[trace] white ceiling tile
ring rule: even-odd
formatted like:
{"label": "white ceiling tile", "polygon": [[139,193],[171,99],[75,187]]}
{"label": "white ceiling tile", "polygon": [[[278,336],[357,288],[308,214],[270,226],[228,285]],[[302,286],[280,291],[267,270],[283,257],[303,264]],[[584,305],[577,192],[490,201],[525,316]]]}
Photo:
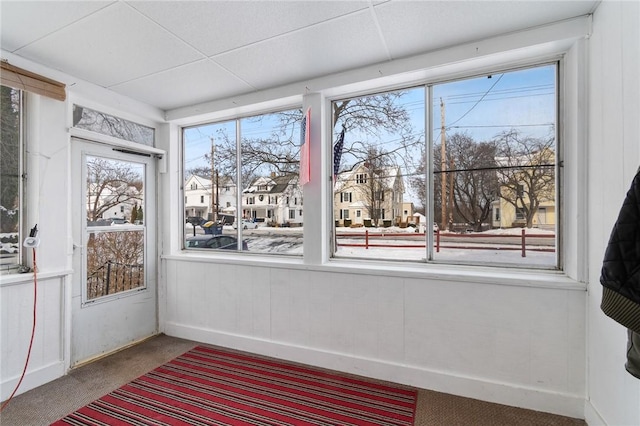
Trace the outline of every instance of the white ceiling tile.
{"label": "white ceiling tile", "polygon": [[8,1],[2,0],[0,4],[0,39],[2,43],[2,48],[8,51],[13,51],[74,22],[108,5],[113,1],[93,1],[89,2],[67,1]]}
{"label": "white ceiling tile", "polygon": [[95,13],[80,21],[36,42],[18,51],[21,56],[47,64],[52,67],[102,86],[109,86],[200,59],[202,56],[131,8],[121,3],[116,3]]}
{"label": "white ceiling tile", "polygon": [[165,109],[170,109],[189,104],[196,104],[241,93],[251,92],[253,88],[230,74],[219,66],[207,59],[200,61],[115,86],[110,89],[125,95],[131,96],[144,102]]}
{"label": "white ceiling tile", "polygon": [[250,44],[356,11],[368,8],[369,1],[244,1],[174,2],[137,1],[130,4],[208,56],[220,53]]}
{"label": "white ceiling tile", "polygon": [[600,1],[439,1],[363,0],[341,1],[292,0],[192,1],[26,1],[0,0],[0,42],[4,51],[101,86],[110,87],[123,94],[161,108],[176,108],[288,84],[390,60],[562,20],[592,12]]}
{"label": "white ceiling tile", "polygon": [[228,69],[233,70],[240,78],[259,89],[271,87],[324,75],[386,60],[386,53],[370,13],[366,11],[289,34],[214,57],[214,59]]}
{"label": "white ceiling tile", "polygon": [[464,1],[435,1],[423,2],[405,1],[384,3],[374,7],[382,33],[393,58],[398,58],[473,41],[539,25],[553,22],[588,13],[596,2],[592,1]]}

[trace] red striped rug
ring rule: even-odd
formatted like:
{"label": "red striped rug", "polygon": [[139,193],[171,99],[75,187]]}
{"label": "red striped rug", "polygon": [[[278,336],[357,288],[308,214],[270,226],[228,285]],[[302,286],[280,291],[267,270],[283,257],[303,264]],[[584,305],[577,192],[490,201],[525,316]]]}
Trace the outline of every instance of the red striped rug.
{"label": "red striped rug", "polygon": [[413,425],[417,395],[414,390],[380,384],[254,356],[200,346],[193,349],[54,423],[54,425],[318,425]]}

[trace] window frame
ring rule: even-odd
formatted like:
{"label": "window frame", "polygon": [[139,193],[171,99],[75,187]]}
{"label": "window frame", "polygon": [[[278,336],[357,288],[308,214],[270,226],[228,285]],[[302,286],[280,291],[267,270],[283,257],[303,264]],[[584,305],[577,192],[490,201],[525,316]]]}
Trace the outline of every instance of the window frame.
{"label": "window frame", "polygon": [[[237,181],[242,182],[242,172],[241,168],[242,156],[242,143],[243,133],[242,124],[243,120],[297,110],[303,111],[301,103],[281,105],[267,109],[261,109],[242,114],[234,114],[230,116],[184,124],[177,127],[180,143],[180,191],[184,194],[186,190],[185,179],[185,166],[184,162],[186,146],[184,133],[188,129],[203,126],[234,122],[235,131],[236,153],[236,175]],[[271,206],[281,207],[285,198],[268,194],[276,185],[272,183],[266,183],[256,186],[256,191],[266,193],[266,195],[259,193],[256,197],[255,193],[245,194],[240,186],[236,184],[236,200],[237,206],[235,220],[239,224],[243,219],[242,208],[246,200],[246,205],[266,207],[266,217],[263,218],[265,222],[271,222],[278,217]],[[244,239],[242,232],[242,227],[238,226],[236,235],[238,239],[238,249],[235,253],[242,257],[248,255],[253,256],[260,255],[268,257],[275,257],[280,256],[299,259],[303,258],[303,253],[253,252],[242,248]],[[185,241],[189,235],[183,229],[181,238],[180,251],[185,252],[187,248]],[[186,206],[186,197],[181,209],[184,215]],[[256,219],[256,211],[252,211],[251,219]],[[286,219],[287,214],[283,213],[283,221],[292,219]],[[302,246],[304,251],[304,233],[302,239]],[[299,217],[302,217],[303,210],[299,210]],[[219,251],[214,251],[213,255],[220,255]],[[300,195],[300,206],[304,195]],[[230,186],[223,186],[228,192]],[[300,187],[301,194],[304,188]],[[295,197],[296,202],[299,197]],[[295,220],[295,210],[293,219]]]}
{"label": "window frame", "polygon": [[[230,253],[222,259],[199,253],[184,253],[178,221],[172,221],[170,245],[165,258],[178,261],[187,259],[193,262],[229,262],[240,265],[253,263],[267,267],[307,268],[311,265],[318,270],[330,272],[373,273],[382,276],[443,279],[449,281],[496,285],[584,290],[589,270],[586,253],[588,241],[587,218],[583,213],[587,200],[587,148],[584,142],[588,129],[588,112],[583,107],[588,79],[586,70],[588,23],[587,17],[553,25],[559,32],[551,36],[548,29],[535,29],[522,38],[519,33],[497,37],[501,45],[488,45],[481,42],[473,54],[460,46],[423,54],[409,60],[393,61],[380,78],[377,66],[374,78],[368,78],[364,69],[345,74],[336,79],[321,77],[311,92],[303,92],[292,86],[288,92],[272,91],[240,97],[234,100],[233,107],[220,103],[213,104],[203,109],[168,111],[167,120],[176,127],[171,129],[171,140],[181,141],[181,127],[254,115],[273,110],[295,108],[300,104],[313,107],[312,116],[319,136],[312,136],[312,184],[305,187],[304,193],[312,212],[307,220],[313,227],[304,233],[313,238],[313,243],[308,240],[304,245],[318,245],[304,252],[304,259],[291,257],[279,260],[267,256],[249,258]],[[558,251],[562,270],[500,270],[496,267],[472,266],[456,267],[448,264],[381,262],[367,262],[331,258],[332,246],[335,235],[328,225],[334,217],[329,201],[332,196],[331,132],[330,109],[332,100],[377,91],[391,90],[429,81],[433,83],[505,69],[534,66],[558,61],[558,115],[556,131],[562,143],[558,151],[558,158],[563,158],[563,164],[558,170],[557,190],[561,192],[562,212],[556,219],[562,228],[556,237],[563,242]],[[179,194],[184,180],[172,175],[170,180],[173,191]],[[182,154],[181,143],[171,144],[169,151],[178,159]],[[181,169],[183,163],[179,161],[171,166]],[[175,215],[184,215],[178,209]]]}
{"label": "window frame", "polygon": [[[434,127],[431,104],[433,100],[432,92],[433,86],[443,84],[482,77],[493,74],[513,72],[547,66],[555,66],[555,143],[555,193],[556,215],[555,242],[555,264],[544,267],[510,263],[500,263],[462,262],[438,260],[433,258],[435,236],[432,227],[426,226],[426,258],[422,261],[356,257],[336,257],[336,250],[333,227],[333,213],[335,209],[333,189],[329,188],[328,205],[329,217],[328,226],[333,229],[329,234],[330,239],[328,261],[352,262],[356,263],[376,261],[391,265],[396,264],[432,265],[457,267],[486,268],[493,270],[502,268],[514,271],[521,270],[529,270],[537,272],[566,274],[564,262],[565,255],[563,223],[565,203],[561,196],[565,182],[564,173],[564,133],[562,114],[566,112],[563,95],[565,91],[564,70],[566,66],[564,53],[524,62],[520,61],[504,64],[490,65],[481,69],[470,69],[469,71],[429,78],[388,86],[379,86],[369,90],[338,94],[326,98],[326,108],[330,111],[335,101],[421,87],[425,87],[425,131],[429,136],[425,142],[426,146],[425,190],[434,186],[432,153],[434,136],[433,131]],[[327,123],[327,149],[330,163],[333,163],[333,140],[334,123]],[[434,214],[434,203],[432,197],[427,197],[427,223],[433,222]],[[356,175],[356,182],[360,183],[360,175]],[[332,170],[327,174],[332,175]]]}
{"label": "window frame", "polygon": [[27,232],[26,227],[27,210],[28,206],[27,179],[27,143],[28,143],[26,131],[27,125],[27,93],[23,90],[13,88],[8,86],[3,86],[17,92],[19,101],[18,122],[18,145],[18,212],[18,242],[17,240],[18,252],[14,261],[4,260],[0,261],[0,275],[4,275],[18,273],[22,265],[27,264],[27,250],[25,250],[22,243]]}

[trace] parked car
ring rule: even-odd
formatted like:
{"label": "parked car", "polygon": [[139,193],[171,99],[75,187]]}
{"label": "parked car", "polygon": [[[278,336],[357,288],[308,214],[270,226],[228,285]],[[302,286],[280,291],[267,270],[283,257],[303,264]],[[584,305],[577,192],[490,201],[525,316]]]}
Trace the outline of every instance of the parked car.
{"label": "parked car", "polygon": [[195,216],[190,216],[185,219],[186,224],[187,223],[189,223],[195,226],[200,224],[205,220],[201,217]]}
{"label": "parked car", "polygon": [[[204,235],[198,235],[187,238],[185,246],[187,248],[197,248],[216,249],[237,250],[237,238],[229,235],[216,235],[206,234]],[[248,250],[247,241],[242,241],[242,250],[246,251]]]}
{"label": "parked car", "polygon": [[122,218],[112,218],[108,220],[112,221],[111,222],[111,225],[123,225],[131,223],[129,221]]}
{"label": "parked car", "polygon": [[[259,226],[258,225],[257,223],[250,220],[244,219],[242,221],[242,229],[246,230],[249,229],[255,229]],[[237,229],[238,224],[235,221],[233,224],[233,228],[236,229]]]}

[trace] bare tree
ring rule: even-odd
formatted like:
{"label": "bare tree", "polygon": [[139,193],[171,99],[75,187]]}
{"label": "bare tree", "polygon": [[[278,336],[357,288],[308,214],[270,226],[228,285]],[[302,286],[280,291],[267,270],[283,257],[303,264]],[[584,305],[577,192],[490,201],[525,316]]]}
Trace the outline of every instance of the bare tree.
{"label": "bare tree", "polygon": [[2,122],[1,128],[2,132],[0,141],[1,145],[0,162],[1,181],[0,190],[0,233],[17,233],[19,225],[19,189],[21,176],[19,167],[20,163],[20,92],[2,85],[0,94],[1,108],[0,118]]}
{"label": "bare tree", "polygon": [[[456,133],[447,137],[446,170],[441,170],[441,152],[440,145],[434,145],[432,152],[432,159],[434,166],[434,187],[429,191],[425,191],[426,185],[426,157],[423,155],[415,176],[409,181],[415,191],[421,194],[423,205],[427,205],[426,197],[431,195],[434,206],[434,220],[439,223],[464,223],[479,231],[490,216],[493,202],[496,198],[498,186],[495,157],[495,145],[491,142],[477,142],[466,133]],[[443,219],[441,215],[441,204],[445,199],[448,209],[451,216]],[[441,178],[447,180],[445,197],[442,196]]]}
{"label": "bare tree", "polygon": [[[406,155],[408,145],[415,146],[421,139],[411,135],[412,127],[408,111],[398,101],[406,92],[398,91],[333,102],[333,121],[337,129],[341,129],[343,125],[348,133],[359,134],[359,138],[346,138],[347,142],[343,149],[343,155],[352,154],[360,163],[365,162],[368,142],[362,140],[362,137],[379,139],[385,131],[400,135],[400,141],[390,153],[396,155],[397,161],[412,158]],[[284,175],[298,172],[300,147],[300,124],[303,114],[300,108],[271,114],[267,114],[243,119],[243,122],[251,122],[255,124],[264,122],[271,131],[269,136],[252,137],[244,134],[241,140],[241,169],[242,187],[246,187],[258,177],[271,174]],[[236,139],[220,129],[215,137],[213,159],[214,166],[221,174],[236,176]],[[211,162],[211,154],[206,154],[205,158]],[[277,122],[274,126],[269,120]]]}
{"label": "bare tree", "polygon": [[153,145],[154,137],[154,131],[152,128],[114,116],[84,107],[74,105],[73,112],[73,125],[76,127],[134,142],[143,143],[149,145]]}
{"label": "bare tree", "polygon": [[477,143],[466,134],[457,133],[448,139],[448,148],[449,164],[454,165],[446,175],[453,183],[453,187],[449,189],[453,195],[454,214],[457,220],[469,224],[477,231],[481,231],[481,227],[490,217],[492,209],[492,204],[496,197],[498,186],[495,164],[495,144],[483,142]]}
{"label": "bare tree", "polygon": [[407,133],[411,131],[411,126],[408,112],[399,101],[406,93],[405,91],[396,91],[333,102],[333,122],[344,126],[347,133],[355,131],[378,139],[383,131],[389,131],[397,133]]}
{"label": "bare tree", "polygon": [[349,174],[350,178],[340,187],[340,191],[351,190],[359,194],[369,217],[376,226],[380,225],[383,218],[383,210],[386,205],[392,204],[392,200],[386,198],[391,196],[393,189],[391,183],[395,177],[399,175],[398,168],[394,163],[392,156],[385,152],[375,145],[369,145],[366,150],[366,154],[363,154],[364,159],[359,167],[355,168],[356,173]]}
{"label": "bare tree", "polygon": [[[413,128],[408,110],[403,104],[402,99],[407,93],[406,91],[395,91],[343,100],[333,101],[332,110],[335,137],[344,127],[345,131],[344,144],[341,151],[342,158],[356,158],[355,162],[349,164],[343,169],[347,170],[365,162],[370,154],[370,149],[374,144],[380,146],[380,150],[385,152],[386,156],[394,159],[390,162],[395,165],[403,164],[405,170],[414,169],[415,153],[424,142],[424,136],[422,132],[416,135]],[[381,142],[390,135],[394,135],[394,140]]]}
{"label": "bare tree", "polygon": [[[334,140],[344,127],[346,135],[344,145],[341,152],[343,157],[356,157],[356,162],[351,161],[345,169],[352,168],[363,163],[367,158],[369,148],[374,141],[378,142],[389,134],[396,135],[397,140],[392,141],[394,149],[386,149],[387,155],[396,157],[395,163],[399,164],[413,159],[415,155],[407,155],[412,152],[424,141],[422,134],[416,136],[413,132],[413,128],[409,112],[401,101],[408,91],[395,91],[335,101],[332,104],[332,118],[334,125]],[[302,111],[296,110],[279,113],[281,127],[285,128],[301,118]],[[297,152],[294,158],[298,159]]]}
{"label": "bare tree", "polygon": [[516,211],[522,217],[523,225],[529,228],[533,225],[533,220],[542,202],[555,201],[555,153],[554,146],[555,140],[553,136],[543,138],[523,137],[518,131],[510,130],[499,135],[496,139],[498,169],[497,173],[500,186],[499,196],[506,202],[512,205]]}
{"label": "bare tree", "polygon": [[143,187],[142,176],[139,171],[135,170],[130,163],[100,158],[92,157],[87,159],[87,220],[95,221],[103,217],[103,214],[111,208],[124,203],[131,204],[138,201],[142,201],[142,193]]}
{"label": "bare tree", "polygon": [[[197,166],[186,170],[185,177],[185,181],[189,176],[194,175],[208,178],[209,180],[211,175],[211,170],[210,166]],[[209,159],[208,155],[206,159]]]}
{"label": "bare tree", "polygon": [[[242,182],[241,187],[246,187],[260,176],[267,176],[273,173],[280,175],[297,173],[299,165],[300,138],[299,129],[299,123],[302,117],[302,112],[297,110],[270,115],[253,117],[245,119],[255,123],[266,122],[270,117],[281,124],[267,127],[273,129],[269,137],[259,137],[243,136],[241,140],[241,176]],[[231,137],[225,132],[220,130],[212,143],[215,143],[212,166],[222,175],[232,176],[235,183],[237,150],[235,137]],[[291,122],[284,123],[280,117],[281,114],[290,118]],[[211,162],[211,154],[206,154],[205,158]]]}
{"label": "bare tree", "polygon": [[136,288],[144,285],[144,231],[127,231],[125,232],[114,232],[92,233],[87,243],[87,278],[88,298],[91,299]]}

